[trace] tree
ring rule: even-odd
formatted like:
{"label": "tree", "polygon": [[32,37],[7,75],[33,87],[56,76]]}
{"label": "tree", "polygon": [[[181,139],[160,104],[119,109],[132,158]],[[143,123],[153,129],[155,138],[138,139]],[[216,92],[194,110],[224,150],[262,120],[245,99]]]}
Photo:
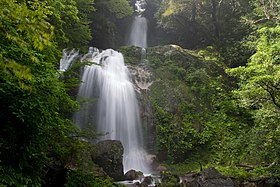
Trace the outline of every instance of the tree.
{"label": "tree", "polygon": [[55,39],[60,49],[67,48],[79,48],[83,50],[87,49],[92,36],[91,31],[89,24],[91,23],[89,17],[92,11],[94,10],[93,5],[94,0],[64,0],[60,1],[52,0],[47,0],[45,1],[49,8],[52,13],[48,17],[49,21],[55,28]]}
{"label": "tree", "polygon": [[247,19],[247,20],[251,22],[251,24],[255,24],[271,22],[277,23],[278,22],[279,24],[280,18],[279,13],[280,9],[279,6],[279,2],[276,0],[267,0],[269,1],[263,0],[251,0],[251,4],[254,8],[252,12],[248,14]]}
{"label": "tree", "polygon": [[159,26],[160,26],[169,32],[176,35],[178,37],[172,38],[181,45],[192,48],[197,48],[209,45],[215,45],[220,48],[223,44],[224,41],[233,40],[239,40],[244,34],[244,28],[240,27],[240,17],[245,14],[249,6],[248,0],[244,1],[236,0],[213,0],[209,1],[197,0],[171,0],[167,1],[163,1],[161,7],[156,15]]}
{"label": "tree", "polygon": [[255,125],[250,131],[247,138],[250,139],[249,156],[255,158],[255,161],[262,161],[268,164],[278,160],[278,156],[280,153],[279,141],[280,137],[279,129],[280,109],[280,68],[279,64],[280,44],[280,26],[272,27],[271,28],[265,27],[258,30],[259,38],[256,42],[256,52],[251,57],[247,65],[228,70],[231,75],[238,77],[239,81],[239,88],[233,92],[239,100],[240,106],[250,109],[255,121]]}
{"label": "tree", "polygon": [[58,139],[63,140],[68,134],[73,127],[71,123],[67,118],[68,113],[77,105],[66,93],[63,82],[59,81],[59,75],[56,69],[56,60],[50,52],[56,50],[53,40],[54,28],[47,20],[51,13],[45,2],[35,1],[26,3],[13,0],[1,0],[0,7],[1,22],[0,35],[1,39],[0,46],[0,101],[1,105],[0,112],[1,129],[0,134],[1,149],[0,160],[0,184],[12,186],[34,185],[39,186],[43,180],[48,159],[50,145],[54,146],[59,144]]}
{"label": "tree", "polygon": [[92,28],[93,34],[95,36],[92,41],[91,44],[99,48],[105,49],[108,48],[115,48],[120,45],[124,43],[124,38],[125,40],[124,34],[126,33],[128,20],[125,19],[133,13],[133,9],[129,4],[128,0],[96,0],[95,3],[96,12],[91,15],[91,20],[95,23]]}

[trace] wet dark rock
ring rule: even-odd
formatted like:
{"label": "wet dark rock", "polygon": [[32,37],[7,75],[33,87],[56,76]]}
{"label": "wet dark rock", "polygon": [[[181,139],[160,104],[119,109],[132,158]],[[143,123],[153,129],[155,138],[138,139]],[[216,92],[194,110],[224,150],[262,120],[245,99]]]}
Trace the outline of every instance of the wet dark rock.
{"label": "wet dark rock", "polygon": [[125,180],[135,180],[139,178],[142,174],[141,172],[138,172],[134,170],[129,170],[129,171],[125,173]]}
{"label": "wet dark rock", "polygon": [[200,185],[204,187],[234,187],[234,184],[231,178],[225,176],[220,173],[213,167],[210,167],[200,173],[201,174],[198,178],[198,180],[197,180]]}
{"label": "wet dark rock", "polygon": [[242,183],[242,186],[247,187],[256,187],[258,186],[254,183],[252,182],[248,182],[246,181]]}
{"label": "wet dark rock", "polygon": [[180,178],[181,179],[180,182],[183,186],[188,187],[195,187],[199,185],[196,183],[196,180],[199,175],[198,173],[191,173],[193,174],[188,174]]}
{"label": "wet dark rock", "polygon": [[280,185],[277,179],[273,178],[262,178],[264,179],[260,179],[252,181],[241,181],[237,179],[235,179],[235,183],[236,185],[234,186],[239,187],[279,187]]}
{"label": "wet dark rock", "polygon": [[140,182],[136,182],[132,184],[126,184],[127,187],[141,187],[141,186]]}
{"label": "wet dark rock", "polygon": [[46,182],[45,180],[46,186],[50,187],[63,186],[65,184],[66,180],[67,173],[68,171],[67,169],[59,168],[50,168],[47,173],[46,176]]}
{"label": "wet dark rock", "polygon": [[268,187],[279,187],[280,185],[280,181],[278,177],[278,179],[274,178],[268,178],[264,180],[263,181],[263,186]]}
{"label": "wet dark rock", "polygon": [[160,165],[154,170],[160,173],[168,170],[167,169],[165,166],[164,166]]}
{"label": "wet dark rock", "polygon": [[170,186],[175,187],[180,186],[180,180],[179,176],[173,174],[168,171],[165,171],[161,173],[161,179],[162,185],[159,186]]}
{"label": "wet dark rock", "polygon": [[219,172],[213,167],[210,167],[199,173],[191,174],[181,177],[181,183],[186,187],[233,187],[235,186],[233,180],[230,178],[223,175]]}
{"label": "wet dark rock", "polygon": [[123,169],[123,153],[124,149],[120,141],[114,140],[106,140],[98,143],[95,146],[94,152],[91,153],[91,157],[94,163],[95,163],[101,167],[102,167],[105,172],[106,172],[108,176],[112,177],[115,181],[120,181],[125,179]]}
{"label": "wet dark rock", "polygon": [[152,184],[152,182],[153,178],[151,176],[147,176],[147,178],[146,176],[141,184],[141,186],[147,186]]}

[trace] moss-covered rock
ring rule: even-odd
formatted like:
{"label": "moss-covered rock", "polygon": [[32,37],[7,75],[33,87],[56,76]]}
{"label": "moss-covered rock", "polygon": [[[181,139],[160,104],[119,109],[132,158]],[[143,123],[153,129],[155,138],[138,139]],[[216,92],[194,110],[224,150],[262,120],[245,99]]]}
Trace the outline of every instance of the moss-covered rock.
{"label": "moss-covered rock", "polygon": [[123,161],[123,153],[124,149],[120,141],[116,140],[106,140],[104,141],[98,142],[95,146],[91,155],[92,160],[98,165],[103,168],[104,171],[111,177],[115,180],[117,181],[124,180]]}
{"label": "moss-covered rock", "polygon": [[45,186],[71,186],[70,184],[75,183],[75,180],[84,181],[78,186],[91,186],[89,185],[82,185],[85,184],[92,183],[92,181],[98,180],[109,179],[108,175],[104,172],[105,171],[94,162],[91,157],[92,152],[94,152],[95,148],[94,144],[87,141],[81,140],[77,138],[73,138],[67,137],[64,143],[65,149],[57,149],[56,152],[51,154],[47,164],[48,168],[45,177]]}
{"label": "moss-covered rock", "polygon": [[124,46],[120,48],[119,51],[124,55],[125,61],[126,64],[130,64],[135,65],[139,64],[139,63],[141,59],[141,55],[142,49],[140,47],[132,46]]}

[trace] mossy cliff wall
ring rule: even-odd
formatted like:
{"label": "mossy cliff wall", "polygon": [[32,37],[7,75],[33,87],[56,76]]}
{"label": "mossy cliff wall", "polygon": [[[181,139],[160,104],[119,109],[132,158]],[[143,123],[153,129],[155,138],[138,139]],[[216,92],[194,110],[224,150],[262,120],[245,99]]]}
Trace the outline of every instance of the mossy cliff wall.
{"label": "mossy cliff wall", "polygon": [[175,45],[167,45],[148,48],[145,52],[141,48],[133,47],[123,47],[119,50],[124,54],[125,61],[132,73],[132,77],[139,95],[141,117],[145,132],[145,136],[148,150],[156,154],[160,160],[185,160],[191,152],[198,149],[207,143],[212,134],[211,127],[208,122],[218,97],[223,88],[222,77],[225,76],[224,71],[224,65],[215,60],[205,60],[203,57],[203,52],[196,52],[184,49]]}

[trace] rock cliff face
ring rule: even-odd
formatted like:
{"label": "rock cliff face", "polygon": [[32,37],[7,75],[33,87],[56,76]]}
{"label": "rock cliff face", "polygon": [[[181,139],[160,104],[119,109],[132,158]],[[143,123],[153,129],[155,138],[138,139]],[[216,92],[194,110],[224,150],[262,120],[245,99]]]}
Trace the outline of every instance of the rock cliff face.
{"label": "rock cliff face", "polygon": [[[218,77],[225,72],[223,64],[219,64],[214,61],[204,61],[201,55],[193,51],[187,50],[175,45],[168,45],[166,46],[158,46],[149,48],[145,50],[135,47],[124,47],[120,49],[124,55],[125,61],[128,65],[137,91],[140,105],[140,110],[146,143],[148,151],[152,153],[157,149],[157,155],[160,160],[164,160],[171,156],[177,155],[175,159],[183,159],[187,154],[188,148],[191,149],[195,144],[199,144],[200,134],[205,130],[204,122],[208,113],[212,110],[212,99],[217,93],[217,84],[222,84]],[[171,150],[167,147],[169,143],[167,139],[171,135],[169,132],[178,134],[177,138],[182,140],[190,139],[190,145],[184,145],[185,150],[178,148],[182,145],[169,145],[175,149]],[[178,127],[188,126],[187,131]],[[196,133],[195,137],[192,135]]]}

